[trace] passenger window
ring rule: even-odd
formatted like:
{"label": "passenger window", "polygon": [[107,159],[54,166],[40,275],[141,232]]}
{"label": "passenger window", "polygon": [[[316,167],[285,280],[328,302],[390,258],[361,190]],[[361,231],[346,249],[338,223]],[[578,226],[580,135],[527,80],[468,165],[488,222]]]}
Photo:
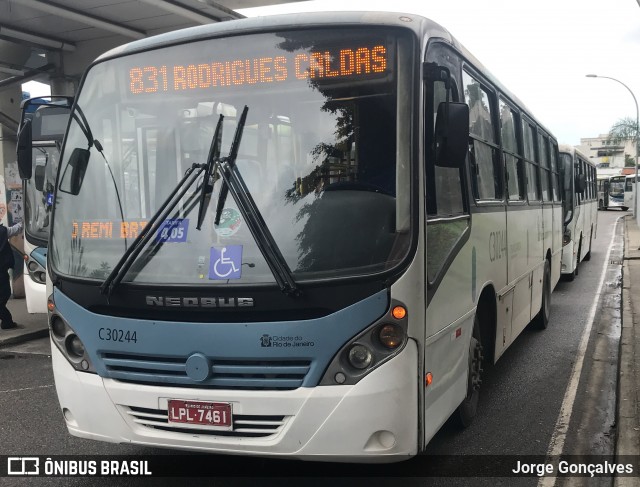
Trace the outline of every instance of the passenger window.
{"label": "passenger window", "polygon": [[524,181],[523,160],[519,155],[518,142],[516,128],[518,125],[518,115],[504,101],[499,100],[502,145],[507,175],[507,194],[510,201],[524,200]]}
{"label": "passenger window", "polygon": [[496,133],[491,111],[491,101],[494,97],[480,83],[467,73],[463,71],[463,78],[465,101],[469,105],[470,143],[470,159],[472,171],[473,192],[476,199],[481,200],[497,200],[502,199],[501,174],[497,165],[498,157],[496,139]]}
{"label": "passenger window", "polygon": [[535,159],[535,144],[536,139],[534,126],[527,122],[524,122],[524,146],[526,163],[527,181],[527,194],[529,201],[538,201],[539,199],[538,186],[538,168]]}
{"label": "passenger window", "polygon": [[546,136],[542,134],[538,134],[538,150],[540,166],[540,175],[542,199],[546,202],[551,201],[552,199],[550,176],[550,169],[548,153],[548,140]]}
{"label": "passenger window", "polygon": [[552,177],[552,182],[553,202],[560,202],[560,176],[558,164],[558,151],[557,146],[553,141],[551,144],[550,156]]}

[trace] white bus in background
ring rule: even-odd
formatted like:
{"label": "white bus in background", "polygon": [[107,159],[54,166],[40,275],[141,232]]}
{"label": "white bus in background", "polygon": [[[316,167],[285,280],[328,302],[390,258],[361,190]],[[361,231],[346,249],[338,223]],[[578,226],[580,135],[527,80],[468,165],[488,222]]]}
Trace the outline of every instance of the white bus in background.
{"label": "white bus in background", "polygon": [[60,407],[71,435],[105,441],[213,452],[342,461],[397,461],[420,452],[452,414],[466,427],[477,412],[484,360],[493,364],[532,321],[539,328],[548,327],[551,293],[560,277],[563,217],[557,141],[526,107],[443,28],[423,17],[381,12],[325,12],[229,21],[161,35],[123,46],[104,55],[88,68],[77,95],[58,170],[47,273],[51,275],[50,315],[53,369]]}
{"label": "white bus in background", "polygon": [[[31,133],[31,178],[23,178],[24,224],[24,280],[26,307],[29,313],[47,313],[46,269],[49,233],[51,225],[51,213],[57,168],[62,141],[61,130],[63,134],[67,124],[71,99],[67,97],[38,97],[24,100],[21,105],[22,113],[19,132],[25,129]],[[46,111],[47,116],[43,116]]]}
{"label": "white bus in background", "polygon": [[578,267],[581,261],[591,259],[592,240],[596,238],[597,228],[598,195],[596,166],[582,153],[570,145],[560,145],[560,166],[563,196],[563,210],[564,226],[562,260],[562,274],[573,280],[578,273]]}
{"label": "white bus in background", "polygon": [[603,209],[618,208],[625,212],[634,206],[635,175],[618,175],[603,179],[598,178],[598,208]]}

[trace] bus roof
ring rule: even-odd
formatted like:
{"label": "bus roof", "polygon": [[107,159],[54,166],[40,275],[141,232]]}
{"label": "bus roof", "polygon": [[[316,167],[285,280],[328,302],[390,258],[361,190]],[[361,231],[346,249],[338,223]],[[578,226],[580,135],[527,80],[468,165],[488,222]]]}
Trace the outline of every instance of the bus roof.
{"label": "bus roof", "polygon": [[573,157],[574,155],[578,155],[586,162],[590,165],[595,166],[597,164],[590,160],[588,156],[575,147],[570,145],[564,144],[559,144],[559,153],[565,153],[569,154]]}

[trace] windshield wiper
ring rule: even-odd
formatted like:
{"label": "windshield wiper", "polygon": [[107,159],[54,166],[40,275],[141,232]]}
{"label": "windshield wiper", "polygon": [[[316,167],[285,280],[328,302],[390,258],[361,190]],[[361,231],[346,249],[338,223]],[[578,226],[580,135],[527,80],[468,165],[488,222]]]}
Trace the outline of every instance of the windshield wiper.
{"label": "windshield wiper", "polygon": [[110,296],[115,288],[122,280],[136,259],[142,249],[165,221],[166,217],[197,179],[200,174],[204,169],[204,166],[199,164],[195,164],[186,171],[184,176],[178,183],[172,192],[169,196],[158,209],[141,231],[131,245],[124,253],[116,265],[100,287],[101,293]]}
{"label": "windshield wiper", "polygon": [[220,155],[222,136],[222,130],[224,117],[221,113],[214,134],[213,141],[211,145],[206,165],[199,202],[198,216],[196,229],[200,231],[207,210],[213,189],[212,175],[214,163],[219,159]]}
{"label": "windshield wiper", "polygon": [[222,176],[223,182],[219,195],[214,223],[218,225],[225,202],[229,191],[237,205],[242,216],[282,292],[295,298],[303,294],[293,278],[292,273],[256,205],[235,163],[249,107],[245,106],[238,124],[230,152],[228,157],[218,160],[216,166],[218,173]]}
{"label": "windshield wiper", "polygon": [[[245,105],[237,125],[229,155],[224,159],[229,163],[231,167],[234,167],[238,152],[245,124],[248,111],[248,106]],[[219,225],[222,212],[228,193],[228,184],[224,179],[218,198],[214,222],[215,225]]]}
{"label": "windshield wiper", "polygon": [[[101,293],[110,296],[136,260],[141,251],[162,225],[164,224],[167,217],[180,201],[202,172],[207,170],[205,169],[214,163],[208,160],[206,164],[194,164],[187,170],[182,178],[171,193],[164,201],[135,239],[132,244],[124,253],[116,265],[100,287]],[[223,117],[221,114],[211,145],[209,156],[214,153],[214,147],[218,142],[218,136],[221,131]],[[203,181],[203,185],[207,183],[207,181]]]}

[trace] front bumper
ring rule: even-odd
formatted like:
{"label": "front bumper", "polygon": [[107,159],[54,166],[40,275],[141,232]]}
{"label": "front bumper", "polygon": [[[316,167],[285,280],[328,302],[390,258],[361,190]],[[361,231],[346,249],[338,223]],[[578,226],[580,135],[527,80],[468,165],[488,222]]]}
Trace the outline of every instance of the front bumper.
{"label": "front bumper", "polygon": [[[103,441],[219,453],[284,457],[311,460],[354,462],[385,462],[400,461],[417,453],[419,433],[418,426],[417,346],[411,339],[400,354],[375,370],[354,386],[340,386],[302,387],[288,391],[219,390],[151,386],[122,382],[74,370],[56,347],[52,344],[53,369],[59,401],[70,433],[76,436]],[[204,427],[167,424],[166,419],[169,399],[229,402],[233,406],[234,430],[230,433],[220,434]],[[255,430],[262,431],[257,437]]]}

